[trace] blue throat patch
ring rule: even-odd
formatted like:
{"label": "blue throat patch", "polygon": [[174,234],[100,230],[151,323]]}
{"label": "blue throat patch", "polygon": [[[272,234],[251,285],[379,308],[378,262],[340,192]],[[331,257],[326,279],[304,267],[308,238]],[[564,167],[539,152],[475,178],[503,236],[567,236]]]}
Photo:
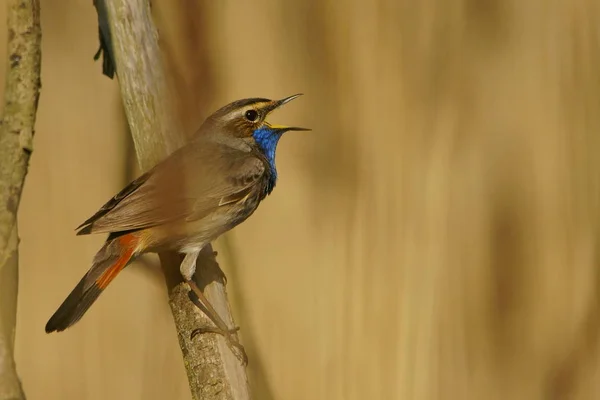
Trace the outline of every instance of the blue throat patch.
{"label": "blue throat patch", "polygon": [[268,192],[269,194],[275,185],[277,178],[277,172],[275,162],[275,153],[278,142],[282,135],[279,133],[266,127],[257,129],[253,133],[253,137],[267,158],[269,162],[272,174],[270,179]]}

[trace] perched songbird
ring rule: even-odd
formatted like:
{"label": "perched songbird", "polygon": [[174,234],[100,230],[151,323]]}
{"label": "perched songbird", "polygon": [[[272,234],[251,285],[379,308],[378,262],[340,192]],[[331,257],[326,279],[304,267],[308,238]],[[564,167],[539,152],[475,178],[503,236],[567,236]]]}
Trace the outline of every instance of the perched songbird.
{"label": "perched songbird", "polygon": [[173,250],[186,254],[180,270],[185,280],[190,282],[195,272],[196,258],[203,247],[245,220],[255,211],[262,200],[272,192],[277,180],[275,153],[279,138],[287,131],[300,131],[309,129],[272,125],[265,120],[269,113],[299,96],[295,95],[279,100],[253,98],[236,101],[220,109],[208,118],[188,143],[128,185],[78,228],[78,235],[96,233],[109,233],[108,238],[93,260],[92,266],[46,324],[46,332],[61,331],[76,323],[90,307],[102,292],[125,266],[142,253]]}

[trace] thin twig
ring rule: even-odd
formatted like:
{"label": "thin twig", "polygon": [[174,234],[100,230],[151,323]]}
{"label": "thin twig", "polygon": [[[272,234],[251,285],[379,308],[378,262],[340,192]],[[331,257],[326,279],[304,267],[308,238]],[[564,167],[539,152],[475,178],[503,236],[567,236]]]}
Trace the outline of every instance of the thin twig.
{"label": "thin twig", "polygon": [[41,32],[38,0],[10,0],[8,4],[8,48],[4,114],[0,131],[0,400],[19,400],[25,398],[17,373],[13,356],[14,347],[18,283],[18,241],[17,214],[23,186],[31,155],[35,121],[40,89]]}
{"label": "thin twig", "polygon": [[[174,121],[157,39],[157,32],[151,17],[150,8],[147,0],[104,0],[109,20],[110,32],[116,65],[116,71],[127,116],[141,169],[146,171],[185,142],[185,137]],[[210,321],[188,298],[189,288],[182,281],[179,273],[180,255],[171,253],[159,254],[169,293],[170,302],[192,394],[194,399],[249,399],[250,395],[245,368],[240,363],[219,334],[204,334],[191,339],[190,334],[196,328],[212,325]],[[209,245],[199,256],[196,280],[199,287],[204,289],[206,296],[221,316],[230,326],[234,326],[224,285],[219,273],[219,268]]]}

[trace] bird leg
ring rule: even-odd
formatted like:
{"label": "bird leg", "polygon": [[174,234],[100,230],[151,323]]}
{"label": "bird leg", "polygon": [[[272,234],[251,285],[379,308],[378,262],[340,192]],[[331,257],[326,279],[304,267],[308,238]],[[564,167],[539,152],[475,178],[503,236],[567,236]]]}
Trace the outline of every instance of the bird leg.
{"label": "bird leg", "polygon": [[209,318],[216,326],[212,327],[208,326],[194,329],[191,334],[192,339],[199,334],[210,333],[214,333],[222,335],[225,339],[227,345],[245,367],[248,363],[248,358],[244,348],[235,336],[234,336],[240,328],[236,327],[230,329],[217,312],[209,301],[198,287],[194,281],[187,281],[188,284],[197,298],[198,303],[194,302]]}
{"label": "bird leg", "polygon": [[191,290],[195,295],[198,301],[193,303],[215,324],[215,327],[208,327],[198,328],[192,331],[191,336],[192,339],[199,334],[208,333],[214,333],[222,335],[224,337],[229,348],[244,365],[247,365],[248,359],[244,348],[239,342],[237,338],[233,336],[239,329],[239,327],[229,328],[200,289],[192,278],[196,269],[196,261],[200,251],[186,253],[185,257],[180,266],[180,271]]}

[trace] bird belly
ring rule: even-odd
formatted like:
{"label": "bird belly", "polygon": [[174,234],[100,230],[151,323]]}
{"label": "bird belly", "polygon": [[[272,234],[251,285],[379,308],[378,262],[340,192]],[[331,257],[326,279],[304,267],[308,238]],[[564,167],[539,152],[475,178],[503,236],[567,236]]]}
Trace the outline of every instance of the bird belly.
{"label": "bird belly", "polygon": [[182,221],[158,227],[151,228],[151,232],[148,232],[150,237],[148,242],[153,244],[147,246],[154,251],[160,251],[169,250],[183,253],[187,253],[201,250],[206,244],[215,240],[220,236],[246,220],[256,209],[258,205],[258,201],[253,201],[248,199],[241,204],[239,203],[221,207],[216,211],[200,219],[191,221]]}

